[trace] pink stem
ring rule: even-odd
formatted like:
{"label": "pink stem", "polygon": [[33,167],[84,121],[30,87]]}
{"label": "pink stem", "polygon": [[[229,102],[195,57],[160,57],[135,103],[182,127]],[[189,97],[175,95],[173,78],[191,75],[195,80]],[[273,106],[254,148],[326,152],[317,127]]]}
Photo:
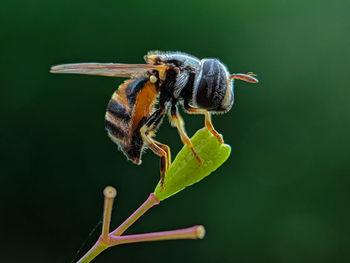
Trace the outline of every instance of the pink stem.
{"label": "pink stem", "polygon": [[157,241],[164,240],[187,239],[194,239],[203,238],[205,233],[204,227],[199,225],[200,226],[195,226],[188,228],[176,230],[150,233],[133,235],[117,236],[119,237],[110,236],[109,241],[109,246],[113,246],[121,244],[141,242]]}
{"label": "pink stem", "polygon": [[152,193],[151,193],[147,200],[128,218],[122,223],[119,227],[109,234],[109,238],[114,236],[116,237],[121,235],[136,221],[153,206],[159,204],[160,202],[156,196]]}

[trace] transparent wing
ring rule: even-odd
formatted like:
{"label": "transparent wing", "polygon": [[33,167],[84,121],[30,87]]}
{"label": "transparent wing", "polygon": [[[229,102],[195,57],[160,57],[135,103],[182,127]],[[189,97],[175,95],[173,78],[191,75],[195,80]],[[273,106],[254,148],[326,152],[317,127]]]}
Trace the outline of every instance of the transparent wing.
{"label": "transparent wing", "polygon": [[78,74],[95,75],[115,77],[128,77],[142,73],[152,70],[162,70],[167,69],[165,65],[138,64],[129,64],[107,63],[77,63],[75,64],[64,64],[51,67],[50,73],[69,74]]}

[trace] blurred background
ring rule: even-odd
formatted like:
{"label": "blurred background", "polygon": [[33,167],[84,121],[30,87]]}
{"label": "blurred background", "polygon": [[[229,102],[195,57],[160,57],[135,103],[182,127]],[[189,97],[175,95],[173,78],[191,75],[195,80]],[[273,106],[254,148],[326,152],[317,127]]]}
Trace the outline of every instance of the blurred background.
{"label": "blurred background", "polygon": [[[319,1],[248,0],[222,1],[108,1],[64,0],[58,1],[30,0],[15,1],[3,0],[0,9],[1,39],[0,111],[2,122],[0,130],[1,146],[0,192],[1,262],[71,262],[83,242],[88,240],[78,257],[88,250],[100,234],[100,228],[88,238],[89,233],[101,219],[103,202],[102,191],[107,184],[118,188],[111,226],[116,227],[145,200],[159,180],[159,158],[147,150],[141,166],[132,165],[108,138],[104,129],[104,113],[110,97],[123,79],[72,75],[53,75],[48,73],[51,65],[74,62],[102,62],[143,63],[143,56],[148,50],[183,51],[199,57],[216,57],[225,63],[231,72],[256,72],[260,80],[259,86],[236,81],[234,108],[227,114],[213,117],[214,125],[232,147],[232,154],[228,161],[211,176],[156,206],[126,233],[140,233],[181,228],[203,223],[207,231],[206,239],[133,244],[112,248],[96,258],[95,262],[214,262],[343,262],[350,262],[349,162],[350,134],[349,112],[350,4],[349,0]],[[157,134],[159,141],[170,145],[174,157],[182,146],[177,132],[165,120]],[[203,117],[183,114],[189,136],[204,125]]]}

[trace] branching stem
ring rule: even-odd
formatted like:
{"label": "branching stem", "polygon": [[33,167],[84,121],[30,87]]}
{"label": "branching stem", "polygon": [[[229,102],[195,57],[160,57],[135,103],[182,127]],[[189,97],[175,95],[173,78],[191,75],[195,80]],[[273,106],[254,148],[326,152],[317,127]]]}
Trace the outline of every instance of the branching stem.
{"label": "branching stem", "polygon": [[159,204],[158,198],[152,193],[143,204],[116,229],[113,232],[109,233],[113,202],[116,195],[116,190],[112,187],[105,187],[104,194],[105,198],[104,203],[103,221],[102,232],[100,237],[95,244],[77,263],[89,263],[102,252],[109,247],[129,243],[153,241],[183,239],[196,239],[204,237],[205,231],[203,226],[196,226],[188,228],[176,230],[141,234],[121,236],[128,228],[153,206]]}

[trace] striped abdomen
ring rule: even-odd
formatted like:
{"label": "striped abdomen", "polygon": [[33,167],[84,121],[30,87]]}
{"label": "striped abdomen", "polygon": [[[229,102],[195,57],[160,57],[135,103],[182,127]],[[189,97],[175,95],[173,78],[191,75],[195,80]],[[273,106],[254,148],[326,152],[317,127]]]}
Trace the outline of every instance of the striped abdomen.
{"label": "striped abdomen", "polygon": [[141,164],[141,156],[144,143],[140,134],[140,128],[143,126],[154,110],[156,99],[159,93],[155,84],[150,82],[148,78],[137,78],[135,79],[127,80],[115,91],[108,105],[105,117],[105,125],[109,136],[113,141],[119,145],[121,149],[128,158],[137,164]]}

